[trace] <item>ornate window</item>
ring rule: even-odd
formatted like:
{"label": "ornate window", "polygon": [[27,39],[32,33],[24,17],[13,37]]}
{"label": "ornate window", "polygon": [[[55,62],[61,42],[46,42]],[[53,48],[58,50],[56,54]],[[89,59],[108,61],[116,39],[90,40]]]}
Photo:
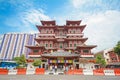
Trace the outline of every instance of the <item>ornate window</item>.
{"label": "ornate window", "polygon": [[74,44],[74,47],[76,47],[76,44]]}
{"label": "ornate window", "polygon": [[107,53],[104,54],[107,55]]}
{"label": "ornate window", "polygon": [[52,44],[50,44],[50,47],[52,47]]}
{"label": "ornate window", "polygon": [[39,52],[39,50],[36,50],[36,49],[32,51],[35,53]]}
{"label": "ornate window", "polygon": [[112,58],[112,60],[118,60],[116,58]]}
{"label": "ornate window", "polygon": [[72,32],[75,34],[75,31]]}
{"label": "ornate window", "polygon": [[63,48],[61,43],[60,46],[61,50]]}
{"label": "ornate window", "polygon": [[48,34],[48,31],[47,32]]}
{"label": "ornate window", "polygon": [[48,44],[46,44],[46,47],[48,47]]}
{"label": "ornate window", "polygon": [[89,53],[89,50],[86,49],[82,51],[85,53]]}
{"label": "ornate window", "polygon": [[70,47],[72,47],[72,44],[70,44]]}

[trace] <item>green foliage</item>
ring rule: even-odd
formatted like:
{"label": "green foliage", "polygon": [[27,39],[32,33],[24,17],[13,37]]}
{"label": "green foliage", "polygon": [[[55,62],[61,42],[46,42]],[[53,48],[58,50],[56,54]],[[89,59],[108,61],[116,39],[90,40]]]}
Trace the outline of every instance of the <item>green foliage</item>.
{"label": "green foliage", "polygon": [[101,67],[105,67],[106,66],[106,62],[105,61],[103,57],[102,59],[102,55],[97,55],[96,59],[96,63],[100,64]]}
{"label": "green foliage", "polygon": [[19,68],[20,67],[25,67],[26,63],[26,59],[24,55],[19,56],[21,57],[15,57],[13,60],[17,62]]}
{"label": "green foliage", "polygon": [[117,44],[114,48],[114,52],[118,54],[120,57],[120,42],[119,40]]}
{"label": "green foliage", "polygon": [[41,64],[41,60],[37,59],[33,62],[34,67],[35,66],[40,66]]}

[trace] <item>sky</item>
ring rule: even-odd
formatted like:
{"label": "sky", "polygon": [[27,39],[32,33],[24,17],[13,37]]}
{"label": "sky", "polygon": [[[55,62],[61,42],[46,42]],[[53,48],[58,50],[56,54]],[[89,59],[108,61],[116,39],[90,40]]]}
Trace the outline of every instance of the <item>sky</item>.
{"label": "sky", "polygon": [[88,37],[86,44],[93,45],[97,45],[97,48],[93,49],[94,52],[97,52],[105,49],[114,47],[120,39],[120,0],[0,0],[0,35],[7,33],[15,32],[20,33],[38,33],[38,31],[35,25],[41,25],[40,20],[56,20],[56,24],[61,25],[65,25],[67,19],[68,20],[82,20],[82,23],[80,24],[85,24],[87,25],[84,31],[85,38],[86,37]]}

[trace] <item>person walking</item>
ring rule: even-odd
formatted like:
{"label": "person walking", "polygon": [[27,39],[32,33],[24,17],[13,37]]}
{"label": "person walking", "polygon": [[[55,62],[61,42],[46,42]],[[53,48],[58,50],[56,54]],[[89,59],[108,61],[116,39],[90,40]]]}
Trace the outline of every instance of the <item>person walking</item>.
{"label": "person walking", "polygon": [[55,74],[57,71],[57,65],[55,65]]}

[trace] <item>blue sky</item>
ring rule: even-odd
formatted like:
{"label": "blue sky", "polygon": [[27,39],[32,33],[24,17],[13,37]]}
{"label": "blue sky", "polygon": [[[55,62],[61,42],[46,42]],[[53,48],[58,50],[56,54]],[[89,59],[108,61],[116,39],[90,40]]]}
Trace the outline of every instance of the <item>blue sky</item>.
{"label": "blue sky", "polygon": [[66,20],[82,20],[82,24],[87,24],[87,26],[85,30],[84,31],[85,37],[87,37],[89,38],[87,42],[85,43],[90,44],[94,44],[99,46],[93,50],[96,51],[97,51],[113,47],[120,39],[120,0],[0,0],[0,25],[1,23],[0,30],[0,34],[15,32],[34,33],[38,32],[37,28],[34,26],[37,24],[41,24],[40,21],[41,20],[56,20],[57,24],[62,25],[64,25]]}

